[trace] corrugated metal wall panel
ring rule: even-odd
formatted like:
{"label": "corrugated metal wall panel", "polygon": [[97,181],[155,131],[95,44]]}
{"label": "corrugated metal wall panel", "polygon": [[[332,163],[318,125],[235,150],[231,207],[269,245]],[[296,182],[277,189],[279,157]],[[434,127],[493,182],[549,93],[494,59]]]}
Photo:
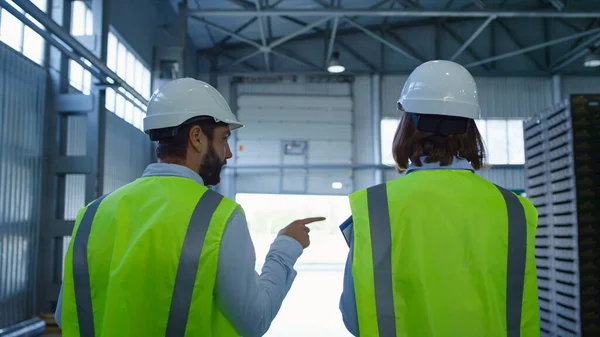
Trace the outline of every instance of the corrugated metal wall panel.
{"label": "corrugated metal wall panel", "polygon": [[[476,77],[475,80],[478,86],[480,103],[482,112],[482,118],[518,118],[529,117],[543,110],[552,105],[552,81],[550,77]],[[396,108],[396,103],[399,97],[407,76],[383,76],[382,81],[382,115],[385,117],[400,118]]]}
{"label": "corrugated metal wall panel", "polygon": [[[524,168],[519,166],[513,167],[499,167],[484,169],[477,172],[478,175],[491,182],[510,190],[525,190],[525,177]],[[387,170],[384,177],[387,182],[403,176],[394,170]]]}
{"label": "corrugated metal wall panel", "polygon": [[104,175],[104,193],[109,193],[130,182],[140,177],[147,165],[152,161],[151,154],[151,148],[152,144],[147,135],[110,111],[106,111],[106,125]]}
{"label": "corrugated metal wall panel", "polygon": [[[352,94],[354,102],[353,116],[354,130],[353,144],[354,156],[354,163],[369,164],[373,163],[373,152],[371,108],[371,80],[369,76],[358,76],[353,83],[352,90]],[[374,185],[374,173],[369,170],[354,170],[354,190],[360,190]]]}
{"label": "corrugated metal wall panel", "polygon": [[552,105],[553,101],[552,92],[552,81],[550,77],[477,77],[475,80],[478,86],[480,103],[482,114],[482,118],[518,118],[529,117],[543,110]]}
{"label": "corrugated metal wall panel", "polygon": [[477,172],[477,174],[493,183],[503,187],[510,190],[525,190],[525,176],[524,167],[520,166],[516,166],[514,167],[509,167],[503,168],[493,167],[488,169],[484,169]]}
{"label": "corrugated metal wall panel", "polygon": [[[85,206],[85,175],[81,174],[67,174],[65,178],[65,192],[64,219],[69,220],[75,220],[80,209]],[[87,116],[83,115],[72,115],[67,117],[66,144],[66,155],[71,156],[85,156],[87,151],[86,147],[87,133]]]}
{"label": "corrugated metal wall panel", "polygon": [[381,80],[381,94],[382,100],[381,105],[382,113],[382,117],[387,117],[400,119],[401,115],[397,109],[397,101],[400,95],[403,88],[404,84],[408,77],[408,75],[391,75],[389,76],[383,76]]}
{"label": "corrugated metal wall panel", "polygon": [[566,98],[567,97],[572,94],[600,94],[600,77],[580,77],[566,76],[562,78],[562,96]]}
{"label": "corrugated metal wall panel", "polygon": [[0,329],[14,324],[29,318],[35,314],[34,300],[36,280],[37,257],[42,178],[43,124],[45,107],[46,77],[45,70],[0,42],[0,111]]}

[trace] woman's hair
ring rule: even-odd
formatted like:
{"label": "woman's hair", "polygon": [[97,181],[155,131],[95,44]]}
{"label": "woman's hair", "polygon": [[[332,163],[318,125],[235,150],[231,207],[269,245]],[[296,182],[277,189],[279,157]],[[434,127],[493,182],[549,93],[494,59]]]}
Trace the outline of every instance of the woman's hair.
{"label": "woman's hair", "polygon": [[[484,165],[485,153],[484,145],[480,134],[474,121],[470,121],[466,133],[460,134],[453,134],[445,136],[419,130],[416,126],[410,113],[404,112],[396,131],[393,142],[392,151],[394,160],[400,173],[407,170],[409,166],[409,160],[418,166],[422,166],[421,157],[427,157],[425,162],[440,162],[441,166],[446,166],[450,165],[455,157],[463,158],[469,161],[475,170],[481,169]],[[433,114],[427,116],[436,117]]]}

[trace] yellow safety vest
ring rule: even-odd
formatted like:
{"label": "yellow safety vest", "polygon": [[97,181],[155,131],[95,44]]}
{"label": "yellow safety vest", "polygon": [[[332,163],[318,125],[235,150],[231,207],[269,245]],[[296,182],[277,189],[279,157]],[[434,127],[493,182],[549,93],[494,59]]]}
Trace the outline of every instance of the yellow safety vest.
{"label": "yellow safety vest", "polygon": [[62,320],[63,336],[100,337],[132,337],[237,336],[236,331],[220,310],[214,294],[221,237],[227,222],[234,212],[243,211],[234,201],[208,189],[191,179],[176,177],[143,177],[91,203],[79,212],[70,245],[66,254],[63,287]]}
{"label": "yellow safety vest", "polygon": [[360,337],[389,336],[490,336],[527,337],[540,335],[537,280],[534,252],[537,211],[529,201],[491,183],[466,170],[432,170],[413,172],[399,179],[351,194],[350,198],[354,227],[354,248],[352,270],[355,292]]}

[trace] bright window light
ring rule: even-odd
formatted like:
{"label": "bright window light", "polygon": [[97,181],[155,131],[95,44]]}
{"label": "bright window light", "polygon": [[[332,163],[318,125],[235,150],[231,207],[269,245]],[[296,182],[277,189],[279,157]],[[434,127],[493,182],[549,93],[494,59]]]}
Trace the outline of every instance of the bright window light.
{"label": "bright window light", "polygon": [[[348,196],[283,195],[271,194],[236,194],[236,200],[244,209],[251,237],[256,253],[257,264],[255,269],[260,270],[270,246],[279,231],[294,220],[314,216],[325,216],[327,221],[310,224],[310,247],[303,252],[295,266],[298,272],[294,285],[288,294],[277,317],[264,337],[288,336],[292,337],[309,336],[351,336],[345,329],[339,309],[340,292],[343,281],[344,264],[348,254],[348,247],[338,226],[351,215]],[[300,316],[307,320],[297,320]],[[313,303],[320,303],[316,307]]]}
{"label": "bright window light", "polygon": [[[521,165],[525,163],[524,146],[524,140],[522,123],[523,119],[482,119],[474,121],[482,137],[486,151],[489,165]],[[381,136],[382,164],[387,165],[394,165],[392,150],[392,143],[399,120],[386,118],[381,120]]]}
{"label": "bright window light", "polygon": [[[0,40],[38,64],[42,65],[44,61],[45,41],[42,37],[11,14],[4,9],[0,8]],[[47,5],[47,0],[34,0],[33,3],[40,9],[45,12]],[[22,9],[14,4],[11,0],[6,2],[21,13],[25,13]],[[30,15],[26,14],[26,17],[33,21],[33,23],[42,29],[45,29],[40,23],[33,19]]]}
{"label": "bright window light", "polygon": [[[117,73],[117,75],[144,97],[148,99],[147,93],[151,85],[150,71],[131,49],[119,38],[118,33],[113,32],[109,32],[107,47],[107,53],[108,59],[107,64],[109,68]],[[114,92],[109,95],[107,90],[106,101],[106,107],[120,117],[137,128],[142,129],[143,119],[145,115],[142,104],[130,94],[119,88],[119,92]],[[124,99],[123,95],[135,100],[136,104]]]}
{"label": "bright window light", "polygon": [[381,152],[382,164],[391,166],[395,165],[392,152],[392,145],[394,137],[399,121],[399,119],[390,119],[386,118],[381,120]]}
{"label": "bright window light", "polygon": [[525,164],[524,134],[523,136],[523,120],[509,120],[507,126],[508,136],[507,134],[508,142],[508,164]]}

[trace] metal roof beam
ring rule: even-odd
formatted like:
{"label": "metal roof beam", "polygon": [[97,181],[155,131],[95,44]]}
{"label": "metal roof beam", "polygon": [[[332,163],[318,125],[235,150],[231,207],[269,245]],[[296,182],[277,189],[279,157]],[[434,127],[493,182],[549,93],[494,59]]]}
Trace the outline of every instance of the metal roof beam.
{"label": "metal roof beam", "polygon": [[469,68],[508,58],[530,52],[536,50],[544,48],[548,46],[554,45],[585,36],[600,32],[600,28],[596,28],[581,33],[575,34],[538,44],[511,52],[496,56],[485,59],[480,61],[467,64],[464,68]]}
{"label": "metal roof beam", "polygon": [[475,5],[481,9],[485,9],[486,7],[485,3],[482,2],[484,1],[478,0],[471,0]]}
{"label": "metal roof beam", "polygon": [[402,17],[464,17],[477,18],[494,16],[505,18],[518,18],[516,17],[526,18],[596,18],[600,16],[600,11],[575,11],[521,10],[472,10],[468,11],[438,10],[404,9],[368,9],[320,8],[318,9],[270,9],[257,12],[252,10],[220,9],[190,10],[188,15],[209,16],[284,16],[308,16],[312,17],[319,16],[379,16]]}
{"label": "metal roof beam", "polygon": [[267,46],[271,49],[292,39],[310,30],[314,27],[316,27],[330,20],[333,17],[324,17],[326,18],[321,18],[321,19],[309,24],[298,30],[278,39],[272,42]]}
{"label": "metal roof beam", "polygon": [[296,62],[303,65],[313,68],[317,70],[322,70],[322,67],[320,67],[311,62],[307,61],[296,55],[293,55],[293,53],[283,48],[279,47],[277,50],[273,50],[272,53],[279,56]]}
{"label": "metal roof beam", "polygon": [[[267,46],[267,42],[266,37],[264,26],[264,17],[259,16],[258,19],[257,24],[259,28],[260,37],[262,42],[262,46],[261,49],[263,52],[263,56],[265,64],[265,69],[269,72],[271,71],[270,66],[269,54],[270,50]],[[261,13],[261,7],[259,1],[260,0],[254,0],[257,12]]]}
{"label": "metal roof beam", "polygon": [[[517,35],[501,20],[496,20],[497,24],[502,28],[513,42],[519,49],[523,49],[526,47],[517,39]],[[541,71],[545,71],[546,69],[537,59],[530,54],[528,52],[527,56],[538,68]]]}
{"label": "metal roof beam", "polygon": [[333,26],[331,32],[331,37],[330,37],[327,51],[326,64],[327,65],[331,58],[331,56],[333,52],[335,40],[339,21],[339,17],[335,17],[334,20]]}
{"label": "metal roof beam", "polygon": [[564,3],[560,0],[548,0],[558,11],[562,11],[565,7]]}
{"label": "metal roof beam", "polygon": [[263,51],[259,50],[256,50],[258,51],[254,51],[228,64],[217,69],[220,72],[228,68],[230,68],[251,58],[261,53]]}
{"label": "metal roof beam", "polygon": [[[442,22],[441,24],[440,22],[440,27],[446,31],[450,36],[460,44],[464,44],[465,40],[461,37],[454,31],[444,22]],[[467,53],[477,61],[483,60],[482,59],[482,57],[474,50],[469,46],[466,49]],[[487,71],[491,69],[485,64],[481,66]]]}
{"label": "metal roof beam", "polygon": [[[254,17],[252,18],[240,26],[234,31],[235,34],[239,34],[241,32],[256,21],[258,18],[256,17]],[[217,44],[219,47],[223,47],[227,41],[229,41],[232,37],[231,35],[227,35],[227,36],[217,43]]]}
{"label": "metal roof beam", "polygon": [[580,44],[577,48],[573,49],[566,54],[557,61],[552,67],[552,73],[556,73],[562,70],[576,60],[590,52],[590,47],[598,46],[600,43],[600,33],[591,37],[584,42]]}
{"label": "metal roof beam", "polygon": [[242,36],[223,27],[216,24],[200,18],[196,17],[192,17],[191,19],[198,21],[210,27],[236,39],[240,41],[255,47],[257,48],[261,48],[262,46],[252,40]]}
{"label": "metal roof beam", "polygon": [[496,19],[496,17],[495,16],[491,16],[483,22],[480,26],[469,38],[454,54],[449,60],[453,61],[472,43],[484,30],[492,21]]}
{"label": "metal roof beam", "polygon": [[344,18],[347,22],[364,32],[367,35],[387,46],[393,50],[419,63],[423,63],[425,61],[416,57],[403,49],[398,47],[392,43],[374,33],[352,20],[348,18]]}
{"label": "metal roof beam", "polygon": [[389,35],[395,40],[397,44],[401,45],[404,48],[409,52],[417,57],[417,58],[421,60],[425,60],[429,59],[418,52],[413,48],[404,40],[394,32],[388,29],[384,29],[385,33]]}
{"label": "metal roof beam", "polygon": [[[355,50],[342,41],[341,41],[340,37],[336,39],[336,44],[343,48],[354,57],[358,60],[364,64],[371,70],[375,70],[378,68]],[[317,27],[313,27],[312,29],[315,33],[303,37],[304,39],[309,38],[313,38],[325,34],[326,31]],[[307,23],[299,19],[287,16],[281,17],[288,21],[292,22],[301,26],[307,26]],[[339,37],[340,35],[338,32],[337,36]]]}

